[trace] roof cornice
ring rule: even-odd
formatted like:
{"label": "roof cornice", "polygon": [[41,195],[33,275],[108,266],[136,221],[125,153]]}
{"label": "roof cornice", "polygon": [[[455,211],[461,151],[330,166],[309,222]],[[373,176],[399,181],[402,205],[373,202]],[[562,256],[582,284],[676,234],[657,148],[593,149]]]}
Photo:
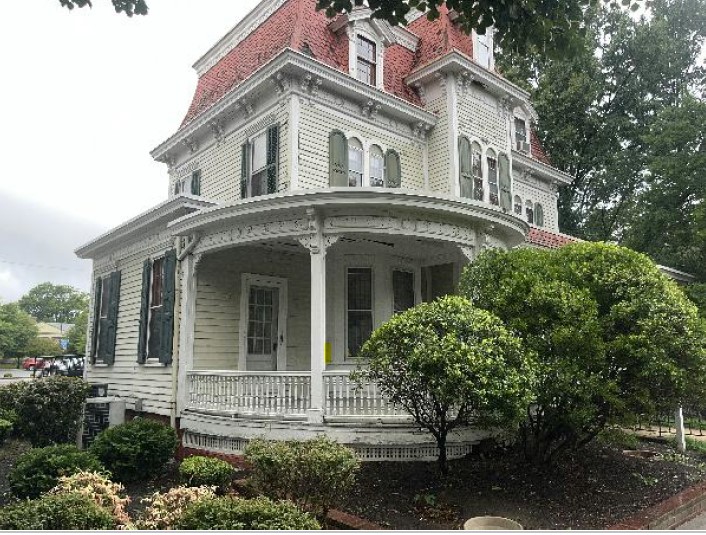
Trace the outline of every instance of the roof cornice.
{"label": "roof cornice", "polygon": [[216,206],[214,202],[188,195],[181,195],[164,202],[112,229],[75,250],[75,254],[80,258],[85,259],[93,258],[102,250],[109,246],[114,247],[157,226],[166,224],[177,217],[180,217],[179,213],[183,211],[195,211]]}
{"label": "roof cornice", "polygon": [[393,26],[381,19],[375,19],[371,17],[372,11],[368,8],[355,8],[351,14],[343,14],[336,18],[329,24],[329,28],[335,33],[346,27],[349,23],[353,23],[360,20],[368,20],[375,30],[384,35],[389,40],[389,44],[396,44],[404,47],[413,52],[417,51],[420,40],[418,36],[406,28],[401,26]]}
{"label": "roof cornice", "polygon": [[525,169],[550,181],[562,185],[570,184],[573,180],[570,175],[538,160],[531,158],[525,154],[513,149],[512,156],[513,167],[517,167],[521,169]]}
{"label": "roof cornice", "polygon": [[179,130],[150,153],[155,160],[160,160],[182,143],[185,139],[190,138],[200,129],[208,130],[208,125],[215,121],[262,84],[271,82],[281,70],[304,76],[311,75],[325,85],[335,86],[339,91],[346,91],[364,101],[371,100],[381,106],[381,112],[387,110],[403,116],[411,123],[420,124],[430,127],[436,125],[437,119],[435,115],[401,98],[387,92],[368,85],[339,70],[325,64],[300,52],[287,48],[273,58],[240,84],[229,91],[226,95]]}

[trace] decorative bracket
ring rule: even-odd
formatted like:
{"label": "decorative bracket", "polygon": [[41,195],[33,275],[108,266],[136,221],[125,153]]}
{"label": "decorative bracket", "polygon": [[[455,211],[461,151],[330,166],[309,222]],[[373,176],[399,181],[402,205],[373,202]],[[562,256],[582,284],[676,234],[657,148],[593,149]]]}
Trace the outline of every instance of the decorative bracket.
{"label": "decorative bracket", "polygon": [[315,77],[309,73],[307,73],[300,82],[300,86],[302,90],[312,96],[316,96],[323,82],[321,78]]}
{"label": "decorative bracket", "polygon": [[224,137],[224,129],[223,124],[221,120],[213,120],[209,125],[212,132],[215,140],[219,144],[223,141]]}
{"label": "decorative bracket", "polygon": [[469,71],[465,71],[460,74],[457,82],[459,93],[461,97],[465,96],[470,94],[470,90],[475,79]]}
{"label": "decorative bracket", "polygon": [[191,137],[187,137],[181,142],[187,147],[191,154],[193,154],[197,152],[199,148],[198,142],[195,138]]}
{"label": "decorative bracket", "polygon": [[425,86],[420,82],[416,82],[418,83],[414,84],[414,88],[416,89],[421,101],[422,105],[426,107],[427,101],[427,94]]}
{"label": "decorative bracket", "polygon": [[469,262],[467,263],[472,263],[475,259],[475,248],[472,246],[459,246],[459,249],[464,258]]}
{"label": "decorative bracket", "polygon": [[279,73],[270,79],[272,83],[275,87],[275,91],[277,95],[281,95],[289,89],[290,85],[290,80],[285,76],[281,73]]}
{"label": "decorative bracket", "polygon": [[364,117],[371,118],[375,118],[381,109],[381,104],[377,103],[372,100],[368,100],[361,108],[361,112]]}
{"label": "decorative bracket", "polygon": [[254,112],[254,106],[251,100],[250,100],[246,98],[242,98],[238,103],[238,107],[243,109],[245,113],[246,117],[250,117]]}
{"label": "decorative bracket", "polygon": [[412,132],[414,137],[422,141],[426,141],[427,135],[431,127],[429,125],[422,122],[418,122],[411,125]]}

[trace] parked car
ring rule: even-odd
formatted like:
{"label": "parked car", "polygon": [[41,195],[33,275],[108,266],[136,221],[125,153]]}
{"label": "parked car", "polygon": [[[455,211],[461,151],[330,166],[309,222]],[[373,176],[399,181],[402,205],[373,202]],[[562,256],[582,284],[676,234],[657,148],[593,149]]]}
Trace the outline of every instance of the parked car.
{"label": "parked car", "polygon": [[22,367],[25,370],[34,371],[43,369],[45,365],[45,359],[48,357],[28,357],[23,360]]}

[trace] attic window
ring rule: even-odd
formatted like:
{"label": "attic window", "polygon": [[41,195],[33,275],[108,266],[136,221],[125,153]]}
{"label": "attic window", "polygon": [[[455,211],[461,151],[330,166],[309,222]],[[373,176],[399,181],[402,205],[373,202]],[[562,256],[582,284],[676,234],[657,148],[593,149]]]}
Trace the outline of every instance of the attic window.
{"label": "attic window", "polygon": [[372,41],[358,34],[357,39],[357,71],[356,73],[357,79],[369,85],[376,86],[377,80],[377,65],[376,61],[377,55],[376,44]]}
{"label": "attic window", "polygon": [[491,28],[486,28],[485,34],[476,34],[475,44],[476,61],[483,67],[490,70],[492,66],[492,32]]}

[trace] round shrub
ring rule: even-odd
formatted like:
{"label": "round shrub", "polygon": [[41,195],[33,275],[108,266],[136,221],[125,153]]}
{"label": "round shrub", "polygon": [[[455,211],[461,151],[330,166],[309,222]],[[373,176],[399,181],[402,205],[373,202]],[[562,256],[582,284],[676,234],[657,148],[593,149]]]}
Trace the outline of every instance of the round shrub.
{"label": "round shrub", "polygon": [[215,498],[213,490],[207,487],[182,487],[174,487],[165,493],[155,493],[150,497],[142,500],[147,506],[137,523],[136,527],[141,530],[175,530],[175,524],[181,517],[188,506],[201,500],[207,500]]}
{"label": "round shrub", "polygon": [[228,462],[215,458],[200,456],[192,456],[183,460],[179,467],[179,473],[184,483],[191,487],[197,487],[201,486],[214,487],[222,491],[227,491],[231,484],[235,470]]}
{"label": "round shrub", "polygon": [[100,433],[89,449],[108,469],[117,481],[126,482],[157,476],[162,472],[168,461],[172,459],[178,444],[178,439],[175,430],[151,420],[138,418],[133,421],[110,428]]}
{"label": "round shrub", "polygon": [[88,452],[79,450],[75,446],[67,445],[58,445],[42,448],[32,449],[20,456],[8,477],[10,488],[13,494],[20,498],[35,498],[55,487],[62,476],[69,476],[81,471],[103,472],[104,468],[96,458]]}
{"label": "round shrub", "polygon": [[115,522],[109,513],[100,507],[88,497],[80,494],[48,494],[37,500],[19,502],[0,509],[0,530],[68,530],[72,531],[81,530],[111,530],[116,528]]}
{"label": "round shrub", "polygon": [[176,529],[185,530],[314,530],[322,529],[313,516],[303,512],[289,502],[276,502],[264,497],[249,500],[229,497],[222,497],[217,499],[199,501],[188,507],[183,515],[176,523]]}

